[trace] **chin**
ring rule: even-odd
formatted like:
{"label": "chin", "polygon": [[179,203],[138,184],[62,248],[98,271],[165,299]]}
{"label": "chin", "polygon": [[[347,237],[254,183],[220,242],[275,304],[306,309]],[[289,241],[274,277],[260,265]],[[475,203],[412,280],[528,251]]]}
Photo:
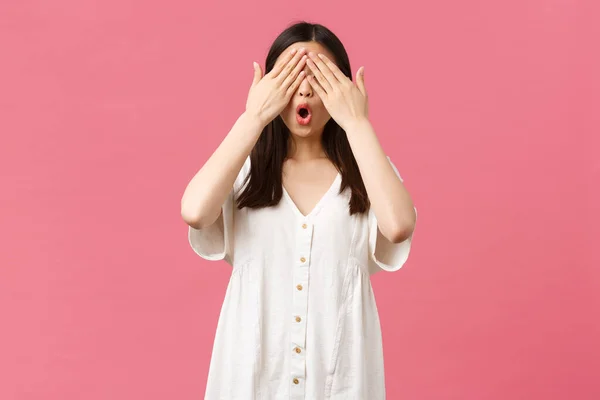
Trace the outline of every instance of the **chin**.
{"label": "chin", "polygon": [[305,138],[317,135],[321,135],[323,131],[327,121],[317,121],[314,119],[307,125],[302,125],[298,123],[294,117],[288,120],[284,120],[284,122],[287,127],[292,135],[298,137]]}
{"label": "chin", "polygon": [[309,125],[307,126],[298,125],[294,126],[288,127],[289,130],[292,135],[295,136],[304,138],[309,137],[320,134],[323,130],[323,126],[319,129],[315,129],[311,126]]}

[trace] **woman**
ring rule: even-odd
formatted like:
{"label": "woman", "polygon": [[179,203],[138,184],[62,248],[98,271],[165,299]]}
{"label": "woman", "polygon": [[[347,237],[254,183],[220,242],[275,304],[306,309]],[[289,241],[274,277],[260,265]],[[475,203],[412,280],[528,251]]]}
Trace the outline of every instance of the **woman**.
{"label": "woman", "polygon": [[206,392],[206,399],[381,399],[385,397],[382,344],[379,319],[369,276],[380,270],[395,271],[403,265],[408,256],[416,220],[416,210],[397,170],[383,151],[369,121],[363,68],[359,69],[354,84],[347,54],[340,40],[324,26],[302,22],[289,27],[277,37],[267,56],[265,76],[257,63],[245,110],[213,154],[190,182],[182,198],[182,217],[189,226],[189,241],[196,253],[207,260],[226,260],[233,268],[217,328]]}

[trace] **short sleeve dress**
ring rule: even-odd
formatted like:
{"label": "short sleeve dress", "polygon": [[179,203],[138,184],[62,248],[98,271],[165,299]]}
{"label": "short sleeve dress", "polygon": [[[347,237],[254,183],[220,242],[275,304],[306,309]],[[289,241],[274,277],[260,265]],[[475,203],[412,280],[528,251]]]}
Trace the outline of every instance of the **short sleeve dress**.
{"label": "short sleeve dress", "polygon": [[218,322],[210,365],[205,398],[209,400],[332,399],[360,399],[379,400],[385,398],[384,365],[380,322],[369,276],[379,271],[396,271],[407,261],[413,236],[396,245],[388,241],[378,232],[377,221],[372,210],[365,214],[350,216],[348,210],[350,188],[340,193],[341,174],[337,175],[332,185],[308,215],[302,215],[285,190],[282,199],[277,206],[260,209],[236,209],[235,200],[250,169],[250,159],[247,158],[225,203],[218,221],[209,228],[201,229],[189,228],[188,241],[198,255],[207,260],[226,260],[233,268]]}

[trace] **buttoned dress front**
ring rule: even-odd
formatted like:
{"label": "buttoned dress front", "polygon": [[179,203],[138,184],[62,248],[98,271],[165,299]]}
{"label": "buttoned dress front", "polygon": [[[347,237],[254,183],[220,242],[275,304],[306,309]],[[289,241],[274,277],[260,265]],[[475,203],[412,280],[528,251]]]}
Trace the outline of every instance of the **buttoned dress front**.
{"label": "buttoned dress front", "polygon": [[203,229],[188,228],[188,241],[198,255],[208,260],[225,260],[233,267],[217,326],[210,365],[205,398],[209,400],[306,399],[362,399],[377,400],[385,398],[383,351],[379,317],[369,276],[379,271],[396,271],[407,261],[413,236],[398,244],[387,241],[378,230],[376,218],[372,208],[368,213],[350,216],[347,208],[351,192],[349,188],[340,193],[341,175],[337,175],[331,186],[308,215],[302,215],[286,191],[278,205],[261,209],[237,209],[235,202],[250,168],[251,159],[247,158],[225,203],[218,221],[210,227]]}

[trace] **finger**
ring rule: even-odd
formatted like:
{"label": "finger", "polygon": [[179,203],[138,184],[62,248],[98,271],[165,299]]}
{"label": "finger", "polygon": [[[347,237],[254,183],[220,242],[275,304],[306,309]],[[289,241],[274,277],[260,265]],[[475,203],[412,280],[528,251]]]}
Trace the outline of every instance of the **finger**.
{"label": "finger", "polygon": [[296,78],[289,87],[286,92],[286,96],[291,96],[297,89],[304,79],[305,79],[306,75],[304,71],[301,71]]}
{"label": "finger", "polygon": [[314,76],[308,76],[307,78],[309,83],[313,89],[317,94],[323,101],[327,98],[327,93],[322,87]]}
{"label": "finger", "polygon": [[366,98],[367,94],[367,93],[364,81],[364,66],[357,71],[356,78],[357,86],[361,92]]}
{"label": "finger", "polygon": [[255,62],[253,62],[254,68],[254,75],[253,79],[252,86],[256,85],[262,78],[262,72],[261,68],[259,64]]}
{"label": "finger", "polygon": [[307,61],[307,64],[313,73],[314,78],[327,93],[330,93],[333,89],[331,84],[325,77],[320,70],[312,60],[310,57]]}
{"label": "finger", "polygon": [[281,72],[274,78],[279,84],[283,84],[283,83],[294,70],[300,61],[304,56],[304,50],[300,49],[287,64]]}
{"label": "finger", "polygon": [[282,83],[281,86],[285,88],[288,88],[295,80],[304,67],[305,65],[306,60],[307,56],[303,55],[300,60],[296,65],[294,69],[285,79]]}
{"label": "finger", "polygon": [[293,58],[297,51],[297,49],[292,49],[290,52],[286,53],[283,57],[273,68],[269,73],[270,76],[275,77],[279,75],[287,63]]}
{"label": "finger", "polygon": [[343,74],[343,72],[330,60],[323,54],[319,54],[318,56],[323,60],[323,62],[329,69],[339,82],[345,82],[349,83],[349,80],[347,76]]}
{"label": "finger", "polygon": [[335,76],[329,68],[323,61],[320,57],[313,53],[312,54],[311,58],[314,63],[315,63],[319,70],[323,75],[330,83],[332,86],[340,82]]}

